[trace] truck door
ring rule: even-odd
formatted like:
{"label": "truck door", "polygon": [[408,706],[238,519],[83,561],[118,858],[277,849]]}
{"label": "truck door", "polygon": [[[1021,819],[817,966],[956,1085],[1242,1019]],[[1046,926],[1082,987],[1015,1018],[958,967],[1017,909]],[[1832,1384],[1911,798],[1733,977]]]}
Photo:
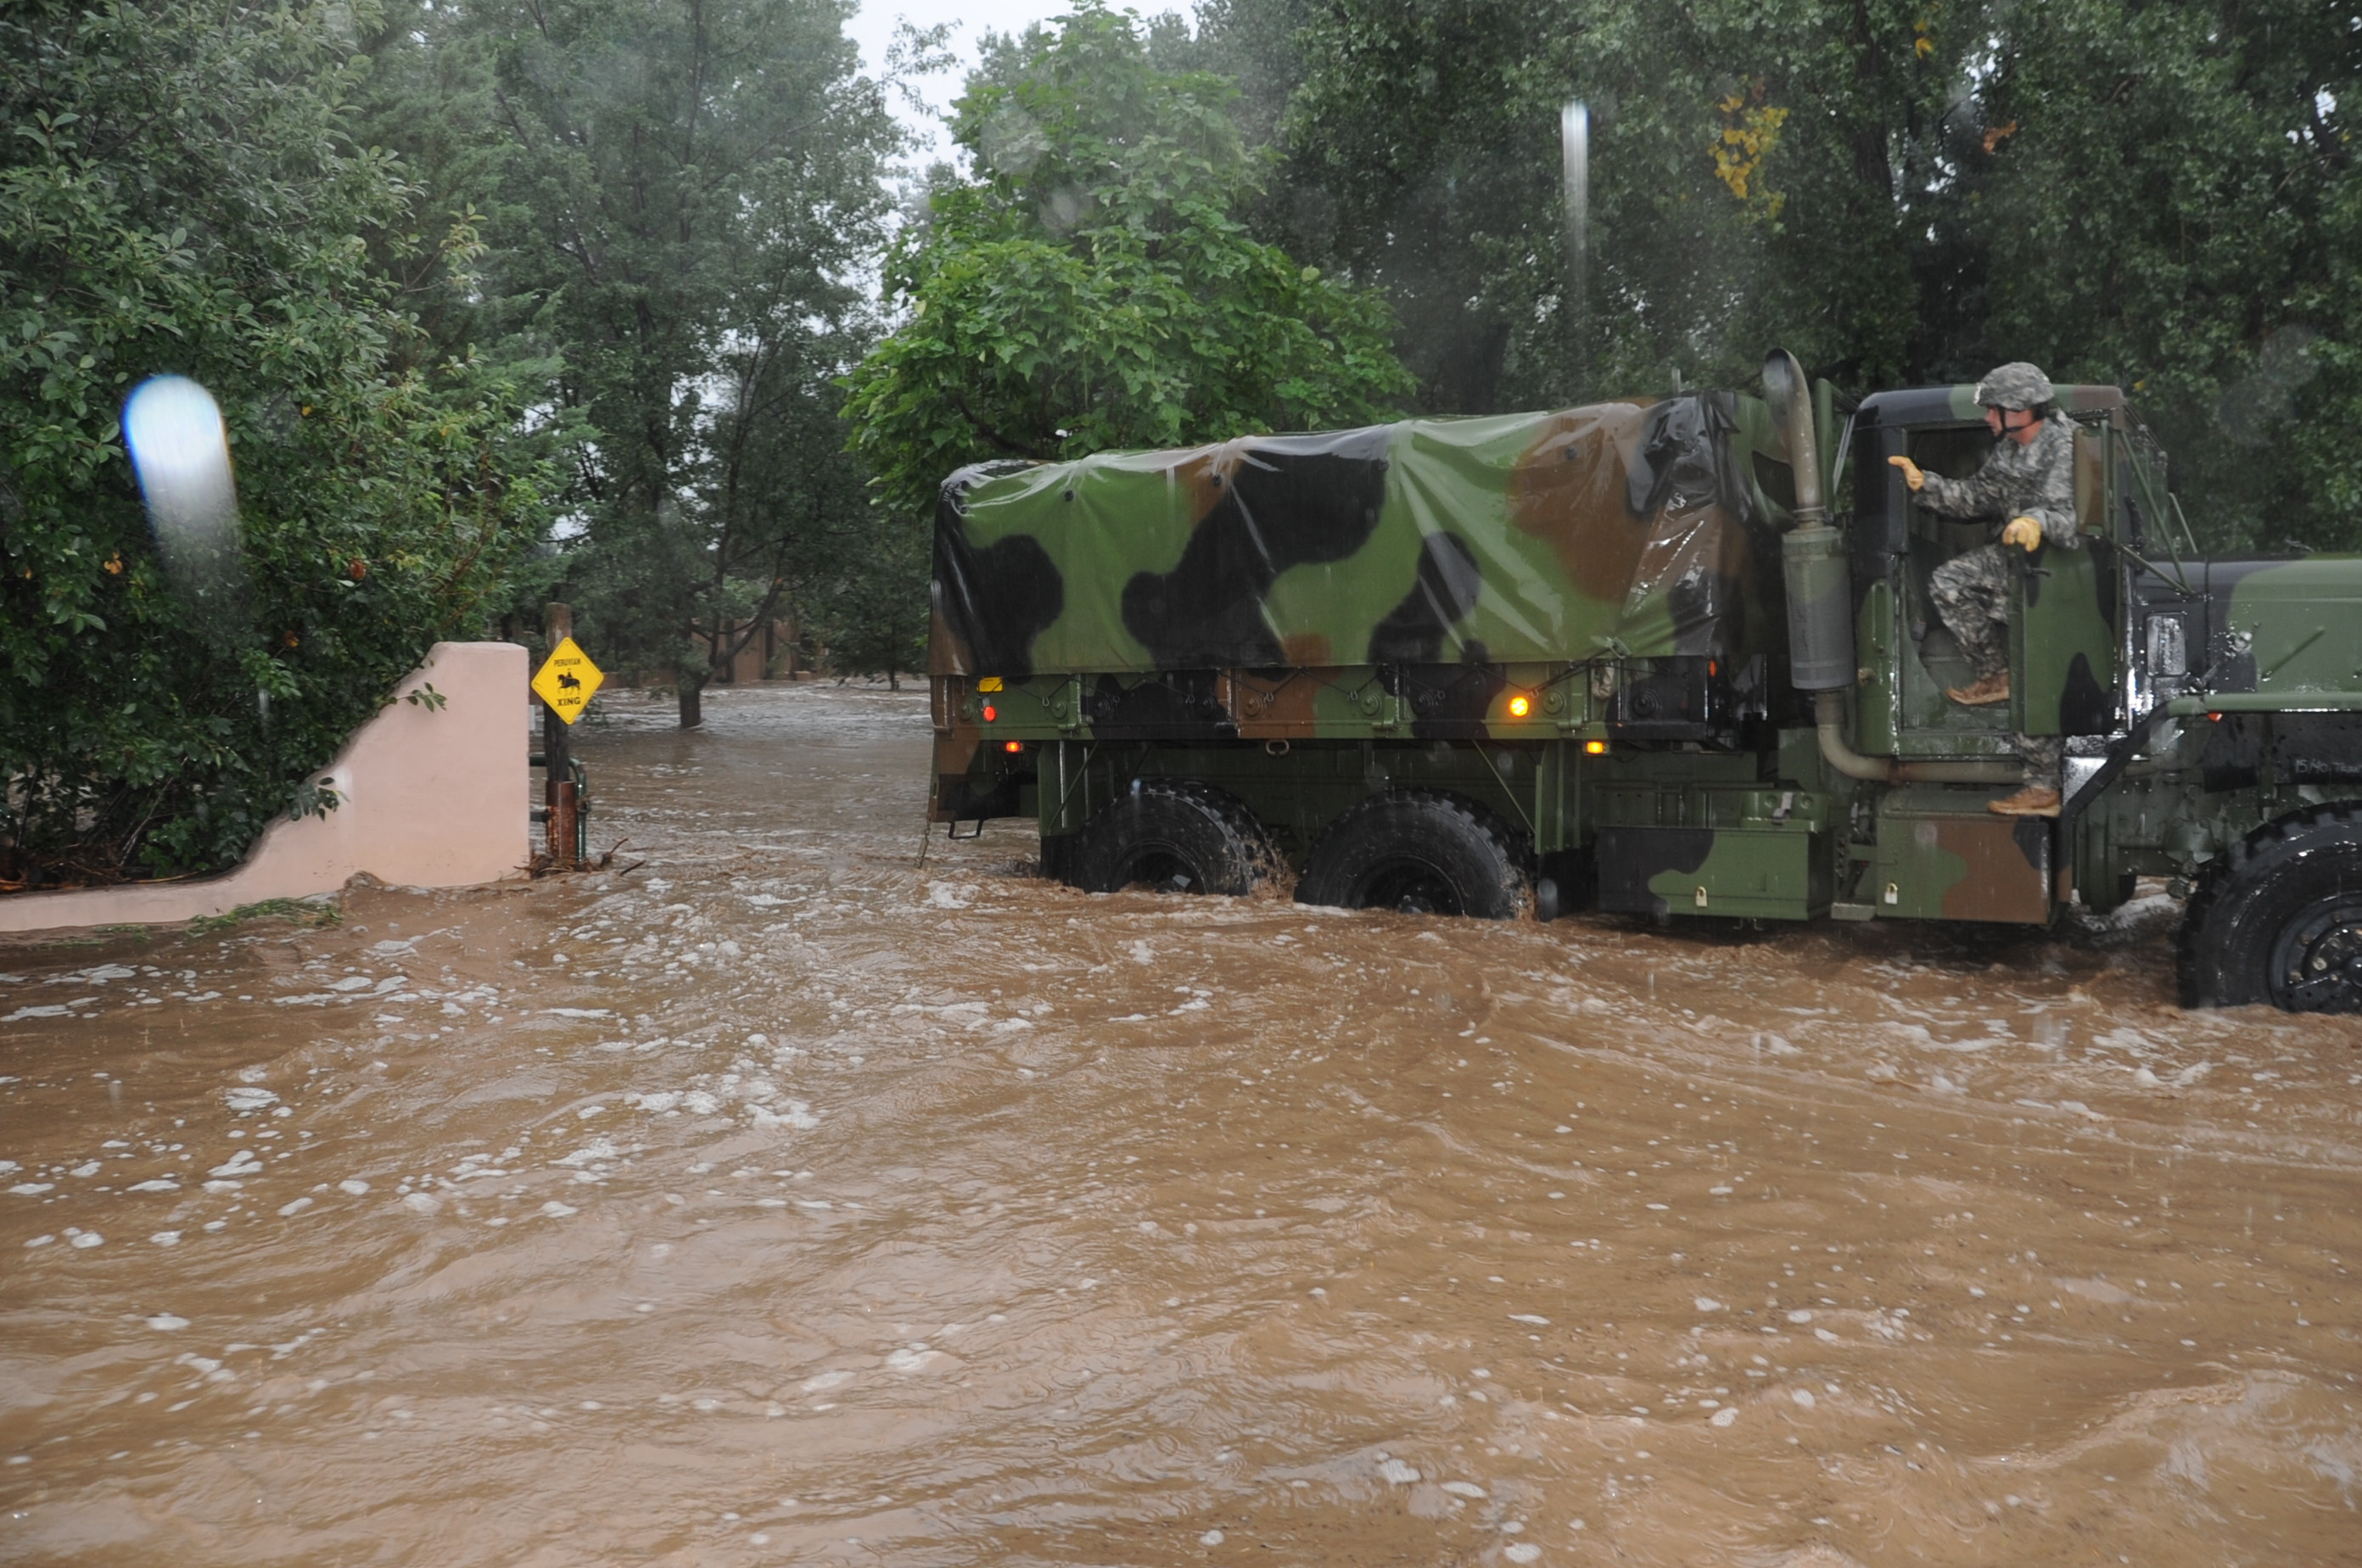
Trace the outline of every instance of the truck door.
{"label": "truck door", "polygon": [[2118,727],[2121,705],[2117,662],[2120,582],[2105,448],[2111,431],[2081,427],[2075,437],[2076,508],[2081,545],[2070,550],[2046,545],[2030,553],[2010,548],[2014,602],[2011,621],[2012,723],[2022,734],[2039,735],[2105,734]]}

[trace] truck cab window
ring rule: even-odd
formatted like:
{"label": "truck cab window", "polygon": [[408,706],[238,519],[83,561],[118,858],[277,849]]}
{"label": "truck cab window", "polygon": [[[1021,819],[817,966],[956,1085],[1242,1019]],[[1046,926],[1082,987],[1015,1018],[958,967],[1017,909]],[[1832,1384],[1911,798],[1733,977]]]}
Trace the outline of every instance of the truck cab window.
{"label": "truck cab window", "polygon": [[[1951,479],[1973,477],[1992,449],[1993,436],[1982,425],[1915,429],[1908,437],[1908,455],[1925,472]],[[1939,515],[1915,502],[1910,507],[1910,532],[1915,545],[1915,555],[1925,555],[1929,568],[1989,541],[1996,519],[1977,518],[1962,519]]]}

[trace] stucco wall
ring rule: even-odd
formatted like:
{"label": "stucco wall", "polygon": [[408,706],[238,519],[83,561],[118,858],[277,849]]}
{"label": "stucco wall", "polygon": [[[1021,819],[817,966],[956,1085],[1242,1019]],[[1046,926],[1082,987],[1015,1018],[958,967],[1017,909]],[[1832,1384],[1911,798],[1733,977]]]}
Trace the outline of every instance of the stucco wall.
{"label": "stucco wall", "polygon": [[[438,643],[396,690],[395,700],[355,734],[318,779],[339,794],[341,804],[325,817],[275,821],[237,870],[215,878],[120,888],[21,893],[0,897],[0,933],[184,921],[259,901],[331,892],[362,871],[392,885],[461,887],[521,874],[528,854],[527,651],[508,643]],[[428,682],[447,700],[437,709],[400,700]]]}

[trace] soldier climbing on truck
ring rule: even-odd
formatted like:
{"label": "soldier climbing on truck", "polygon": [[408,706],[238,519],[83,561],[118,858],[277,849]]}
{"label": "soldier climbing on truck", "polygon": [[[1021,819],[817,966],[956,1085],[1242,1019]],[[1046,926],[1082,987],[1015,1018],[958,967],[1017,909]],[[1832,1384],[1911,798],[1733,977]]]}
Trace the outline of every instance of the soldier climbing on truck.
{"label": "soldier climbing on truck", "polygon": [[[2362,1011],[2362,558],[2201,558],[2167,484],[2164,455],[2116,387],[2070,384],[2014,410],[1990,383],[1877,392],[1849,408],[1775,352],[1760,397],[1723,390],[1316,435],[1253,436],[1198,448],[966,468],[944,481],[937,512],[930,671],[936,739],[932,818],[948,824],[1032,818],[1046,873],[1093,892],[1141,886],[1222,895],[1286,883],[1302,902],[1496,918],[1593,910],[1660,921],[1948,920],[2048,925],[2070,902],[2104,914],[2149,875],[2188,900],[2179,965],[2186,1003]],[[1993,423],[2017,426],[2045,400],[2055,406],[2025,452],[2067,445],[2069,491],[2007,502],[2011,515],[2036,518],[2043,548],[2004,548],[2006,630],[1942,625],[1949,562],[1991,546],[1991,524],[1915,503],[1906,469],[1941,502],[1994,461]],[[2058,789],[2057,816],[1994,813],[2028,787]],[[1946,695],[2006,671],[2006,700],[1965,706]]]}
{"label": "soldier climbing on truck", "polygon": [[[1996,441],[1992,451],[1974,475],[1962,480],[1926,475],[1905,455],[1889,457],[1921,505],[1950,518],[1987,518],[2001,528],[1998,540],[1959,554],[1930,575],[1930,598],[1975,673],[1973,683],[1947,690],[1948,700],[1971,707],[2008,701],[2011,693],[2007,647],[2011,576],[2005,547],[2075,549],[2081,547],[2073,509],[2074,425],[2051,406],[2055,389],[2038,367],[2018,360],[1993,369],[1977,385],[1974,396]],[[2012,737],[2026,768],[2024,788],[1987,805],[1996,814],[2055,817],[2059,810],[2064,738],[2019,734]]]}

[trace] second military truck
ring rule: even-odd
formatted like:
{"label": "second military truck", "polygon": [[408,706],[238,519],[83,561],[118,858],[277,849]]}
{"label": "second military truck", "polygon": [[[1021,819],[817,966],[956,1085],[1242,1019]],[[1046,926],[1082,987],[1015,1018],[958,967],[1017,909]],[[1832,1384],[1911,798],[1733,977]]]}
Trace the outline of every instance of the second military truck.
{"label": "second military truck", "polygon": [[[2050,922],[2070,900],[2104,912],[2151,874],[2188,897],[2180,966],[2185,1004],[2362,1010],[2362,558],[2200,558],[2168,486],[2164,455],[2114,387],[2059,388],[2077,429],[2078,549],[2013,550],[2012,701],[1964,709],[1943,695],[1971,674],[1928,602],[1931,571],[1990,533],[1915,507],[1890,456],[1947,476],[1973,473],[1991,442],[1968,385],[1877,392],[1840,417],[1833,392],[1775,353],[1760,397],[1713,391],[1520,415],[1418,420],[1332,434],[1256,436],[1198,448],[964,469],[944,485],[933,548],[934,821],[1035,818],[1047,872],[1094,891],[1142,885],[1233,895],[1292,870],[1300,900],[1486,917],[1595,909],[1672,919]],[[2070,736],[2064,808],[2055,821],[1988,812],[2020,779],[2012,734]]]}

